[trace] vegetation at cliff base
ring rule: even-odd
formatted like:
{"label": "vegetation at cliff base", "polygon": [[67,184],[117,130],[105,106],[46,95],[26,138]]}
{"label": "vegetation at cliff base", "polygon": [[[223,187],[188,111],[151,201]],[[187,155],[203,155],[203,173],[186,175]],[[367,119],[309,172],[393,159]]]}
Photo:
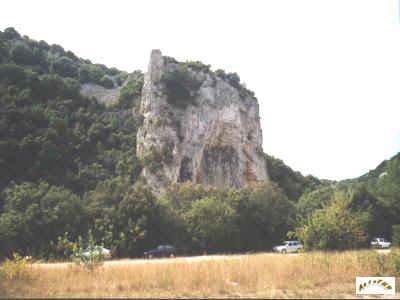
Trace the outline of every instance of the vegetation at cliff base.
{"label": "vegetation at cliff base", "polygon": [[[138,109],[143,85],[143,72],[128,73],[83,59],[57,45],[51,45],[22,36],[12,27],[0,32],[0,258],[12,257],[13,253],[38,258],[69,258],[74,244],[80,241],[84,243],[103,244],[112,251],[113,257],[135,257],[159,244],[173,244],[183,254],[255,251],[268,251],[275,244],[290,237],[300,239],[307,249],[343,249],[367,247],[370,238],[376,235],[392,238],[395,244],[399,244],[400,204],[400,154],[395,156],[367,174],[355,179],[339,182],[323,180],[295,172],[281,160],[265,154],[265,162],[271,181],[259,182],[241,189],[206,187],[187,182],[170,186],[164,194],[156,196],[139,176],[144,165],[155,172],[173,159],[172,147],[166,147],[160,151],[152,150],[141,159],[136,158],[136,133],[143,120]],[[195,71],[204,73],[211,72],[210,67],[199,62],[179,63],[170,58],[165,58],[168,62],[177,63],[178,69],[162,79],[170,101],[175,102],[177,110],[188,104],[201,84],[191,73]],[[105,107],[96,99],[83,96],[80,89],[87,84],[100,85],[106,89],[120,89],[119,102]],[[238,74],[219,71],[211,73],[240,91],[243,97],[254,97],[242,86]]]}

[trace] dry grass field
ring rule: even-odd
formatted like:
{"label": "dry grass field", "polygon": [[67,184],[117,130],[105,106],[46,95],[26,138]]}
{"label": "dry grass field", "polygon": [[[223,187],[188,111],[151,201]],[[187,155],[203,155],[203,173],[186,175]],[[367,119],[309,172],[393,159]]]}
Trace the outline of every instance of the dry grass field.
{"label": "dry grass field", "polygon": [[267,253],[259,254],[219,256],[148,260],[124,260],[110,261],[93,271],[69,263],[47,264],[30,264],[27,275],[12,279],[2,278],[0,282],[0,296],[5,297],[158,297],[166,298],[185,297],[220,297],[289,298],[355,298],[355,276],[396,275],[396,269],[394,265],[395,251],[389,253],[379,253],[373,250],[330,252],[316,252],[284,255]]}

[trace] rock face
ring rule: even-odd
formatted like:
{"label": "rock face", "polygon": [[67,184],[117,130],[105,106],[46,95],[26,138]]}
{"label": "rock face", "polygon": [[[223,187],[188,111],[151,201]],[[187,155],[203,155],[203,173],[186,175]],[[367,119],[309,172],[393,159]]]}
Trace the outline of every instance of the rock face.
{"label": "rock face", "polygon": [[86,83],[82,85],[80,92],[83,96],[88,97],[94,97],[98,100],[97,101],[106,105],[111,105],[117,103],[120,95],[121,90],[123,86],[110,89],[107,89],[97,84],[91,83]]}
{"label": "rock face", "polygon": [[171,183],[188,181],[213,186],[223,186],[242,187],[257,180],[268,180],[265,161],[262,155],[262,133],[260,128],[258,102],[251,92],[240,85],[237,75],[214,72],[200,63],[179,63],[170,57],[163,57],[159,50],[153,50],[147,74],[145,76],[140,110],[144,118],[143,124],[137,134],[137,155],[145,162],[142,175],[156,192],[161,192]]}

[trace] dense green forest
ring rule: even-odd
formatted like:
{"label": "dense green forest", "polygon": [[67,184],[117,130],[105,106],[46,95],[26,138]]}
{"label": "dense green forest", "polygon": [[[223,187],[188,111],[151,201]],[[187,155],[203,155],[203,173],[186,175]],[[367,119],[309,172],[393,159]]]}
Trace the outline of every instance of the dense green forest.
{"label": "dense green forest", "polygon": [[[175,244],[180,253],[264,251],[290,236],[301,239],[307,249],[342,249],[365,247],[372,236],[379,234],[391,239],[396,224],[400,224],[400,154],[360,178],[339,182],[334,182],[300,174],[272,156],[264,155],[271,180],[241,189],[225,188],[208,188],[187,182],[171,186],[162,196],[156,197],[139,177],[143,162],[136,157],[136,133],[142,119],[138,112],[144,75],[139,71],[128,73],[83,59],[57,45],[51,45],[22,36],[12,27],[0,32],[0,257],[10,256],[13,252],[45,258],[67,258],[81,235],[84,241],[90,231],[98,243],[110,248],[115,256],[126,257],[140,256],[145,250],[161,243]],[[118,103],[106,106],[95,99],[84,97],[80,92],[81,86],[87,83],[97,84],[107,89],[122,87]]]}

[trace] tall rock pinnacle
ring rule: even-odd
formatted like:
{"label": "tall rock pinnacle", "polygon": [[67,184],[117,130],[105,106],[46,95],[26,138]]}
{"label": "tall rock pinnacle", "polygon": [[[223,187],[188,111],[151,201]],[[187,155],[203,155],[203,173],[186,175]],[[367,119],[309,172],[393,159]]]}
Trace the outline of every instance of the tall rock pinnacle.
{"label": "tall rock pinnacle", "polygon": [[242,187],[254,181],[269,180],[265,162],[262,153],[262,133],[260,128],[258,102],[251,92],[241,85],[236,75],[210,71],[208,67],[200,63],[180,63],[169,57],[163,57],[160,50],[153,50],[143,86],[141,108],[144,119],[143,124],[137,134],[137,154],[144,163],[143,176],[155,191],[162,191],[172,183],[188,181],[213,186],[223,186]]}

